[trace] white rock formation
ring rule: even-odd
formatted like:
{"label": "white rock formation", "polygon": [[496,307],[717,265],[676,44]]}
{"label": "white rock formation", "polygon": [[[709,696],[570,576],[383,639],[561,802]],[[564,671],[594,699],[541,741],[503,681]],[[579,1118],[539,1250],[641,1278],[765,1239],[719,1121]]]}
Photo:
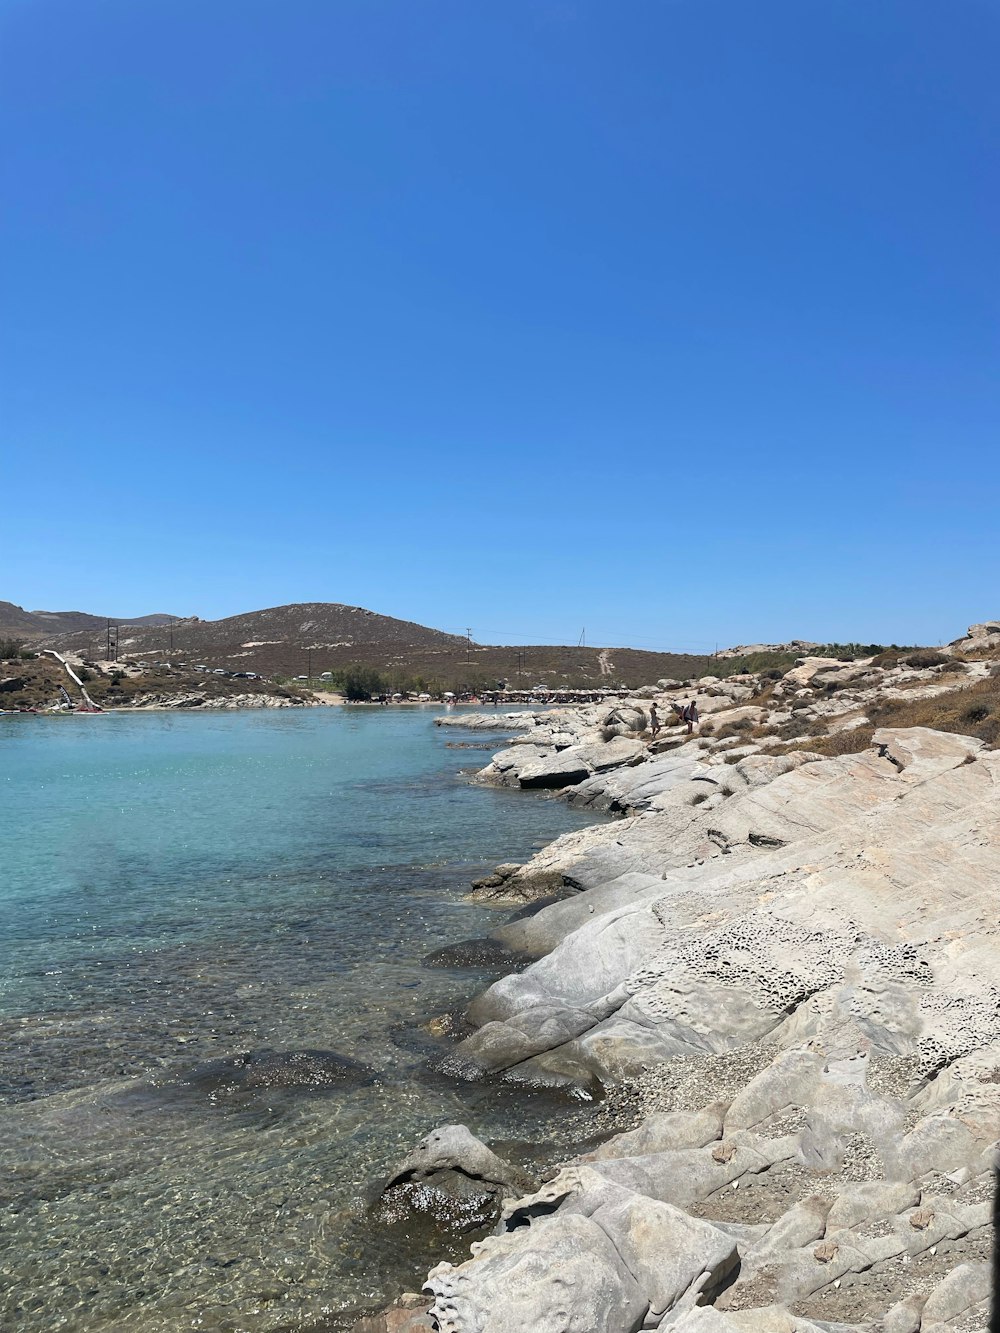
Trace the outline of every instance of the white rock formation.
{"label": "white rock formation", "polygon": [[[624,818],[561,837],[521,868],[502,867],[506,886],[561,883],[572,895],[492,931],[495,941],[535,959],[524,971],[496,981],[468,1010],[476,1029],[453,1050],[453,1073],[591,1090],[625,1085],[646,1109],[641,1121],[565,1167],[538,1192],[506,1207],[502,1229],[461,1266],[440,1265],[428,1278],[431,1326],[454,1333],[664,1329],[693,1333],[945,1333],[987,1329],[992,1205],[1000,1135],[1000,753],[973,737],[918,728],[876,730],[867,749],[828,758],[802,751],[768,754],[761,731],[795,715],[764,701],[763,682],[701,681],[701,713],[736,732],[725,740],[691,737],[669,725],[652,747],[628,727],[629,701],[615,706],[624,732],[606,740],[608,713],[595,707],[537,722],[528,738],[494,758],[483,779],[528,786],[534,774],[584,772],[566,793],[572,801],[625,813]],[[773,696],[796,692],[828,735],[888,695],[929,698],[982,681],[994,665],[986,659],[956,672],[809,659],[778,681]],[[656,696],[663,720],[686,691]],[[619,746],[621,761],[602,765],[600,746]],[[974,626],[976,643],[988,641],[1000,625]]]}

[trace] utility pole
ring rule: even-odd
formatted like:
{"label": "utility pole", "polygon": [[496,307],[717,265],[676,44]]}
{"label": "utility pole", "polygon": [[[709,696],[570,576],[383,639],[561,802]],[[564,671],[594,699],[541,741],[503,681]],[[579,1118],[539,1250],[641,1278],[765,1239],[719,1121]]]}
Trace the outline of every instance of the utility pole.
{"label": "utility pole", "polygon": [[173,631],[172,626],[169,629],[169,651],[172,656],[173,653]]}
{"label": "utility pole", "polygon": [[471,664],[471,634],[472,632],[471,627],[467,627],[467,664]]}
{"label": "utility pole", "polygon": [[106,629],[107,636],[106,653],[106,660],[111,661],[111,622],[108,618]]}
{"label": "utility pole", "polygon": [[307,649],[307,673],[310,683],[312,678],[312,671],[311,667],[312,651],[311,649]]}

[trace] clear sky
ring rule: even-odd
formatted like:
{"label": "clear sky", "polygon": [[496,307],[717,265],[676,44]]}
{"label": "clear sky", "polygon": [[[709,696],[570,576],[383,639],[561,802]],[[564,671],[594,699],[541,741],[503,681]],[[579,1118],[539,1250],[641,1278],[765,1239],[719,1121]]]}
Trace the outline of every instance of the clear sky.
{"label": "clear sky", "polygon": [[338,600],[498,642],[586,642],[684,648],[791,637],[935,643],[1000,610],[1000,479],[998,359],[1000,8],[991,0],[10,0],[0,5],[0,405],[2,597],[33,608],[218,616],[289,601]]}

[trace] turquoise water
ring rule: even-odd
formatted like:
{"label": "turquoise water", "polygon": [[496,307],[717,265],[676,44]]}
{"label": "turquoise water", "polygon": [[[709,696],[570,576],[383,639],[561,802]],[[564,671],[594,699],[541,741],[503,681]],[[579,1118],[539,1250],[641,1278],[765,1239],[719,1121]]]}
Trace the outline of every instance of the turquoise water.
{"label": "turquoise water", "polygon": [[[423,1020],[457,1007],[484,982],[484,975],[425,968],[419,960],[430,950],[489,930],[497,915],[461,899],[471,878],[500,861],[524,859],[539,843],[591,821],[554,800],[471,786],[461,769],[482,766],[488,755],[450,747],[427,709],[327,709],[188,715],[167,713],[0,719],[0,1134],[6,1164],[0,1244],[0,1325],[19,1330],[262,1330],[303,1327],[380,1299],[416,1276],[393,1245],[380,1247],[361,1222],[364,1189],[433,1124],[459,1120],[487,1138],[544,1137],[553,1132],[553,1107],[428,1075]],[[288,1058],[310,1076],[285,1078]]]}

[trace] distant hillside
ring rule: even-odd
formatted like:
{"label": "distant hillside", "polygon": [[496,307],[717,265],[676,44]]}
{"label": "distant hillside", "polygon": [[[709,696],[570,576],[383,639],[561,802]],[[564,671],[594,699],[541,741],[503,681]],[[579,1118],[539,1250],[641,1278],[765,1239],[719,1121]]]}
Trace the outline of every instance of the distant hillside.
{"label": "distant hillside", "polygon": [[104,632],[108,619],[115,623],[142,626],[161,626],[176,622],[180,617],[160,613],[135,617],[108,617],[77,611],[30,611],[10,602],[0,601],[0,634],[19,635],[32,639],[49,640],[56,636],[99,631]]}
{"label": "distant hillside", "polygon": [[358,643],[415,647],[452,647],[466,642],[463,638],[415,623],[382,615],[358,606],[323,602],[282,605],[213,621],[192,620],[184,623],[185,641],[200,642],[207,646],[241,644],[294,643],[301,646],[344,646]]}
{"label": "distant hillside", "polygon": [[[401,651],[452,651],[465,646],[465,639],[421,625],[381,615],[360,607],[334,603],[301,603],[269,608],[213,621],[174,618],[165,624],[121,623],[118,632],[118,656],[140,659],[178,658],[210,665],[281,673],[287,662],[306,661],[308,651],[356,653],[361,644],[370,652]],[[106,620],[91,617],[91,624],[66,630],[54,628],[43,637],[46,645],[78,653],[85,657],[103,658],[106,653]]]}
{"label": "distant hillside", "polygon": [[[499,680],[528,687],[543,683],[551,688],[642,686],[666,677],[684,680],[712,671],[727,675],[742,668],[741,660],[616,648],[548,645],[470,645],[463,637],[372,612],[364,608],[334,603],[305,603],[274,607],[216,620],[161,618],[166,624],[119,623],[118,659],[147,663],[203,664],[216,671],[259,673],[268,678],[320,677],[322,673],[357,666],[372,668],[397,687],[464,690],[493,689]],[[106,618],[69,613],[70,627],[32,634],[33,643],[62,650],[98,662],[107,656]],[[755,669],[794,660],[794,653],[763,655]],[[13,607],[37,627],[39,613],[25,613]],[[75,616],[87,622],[83,627],[72,623]],[[9,629],[29,637],[21,627]]]}

